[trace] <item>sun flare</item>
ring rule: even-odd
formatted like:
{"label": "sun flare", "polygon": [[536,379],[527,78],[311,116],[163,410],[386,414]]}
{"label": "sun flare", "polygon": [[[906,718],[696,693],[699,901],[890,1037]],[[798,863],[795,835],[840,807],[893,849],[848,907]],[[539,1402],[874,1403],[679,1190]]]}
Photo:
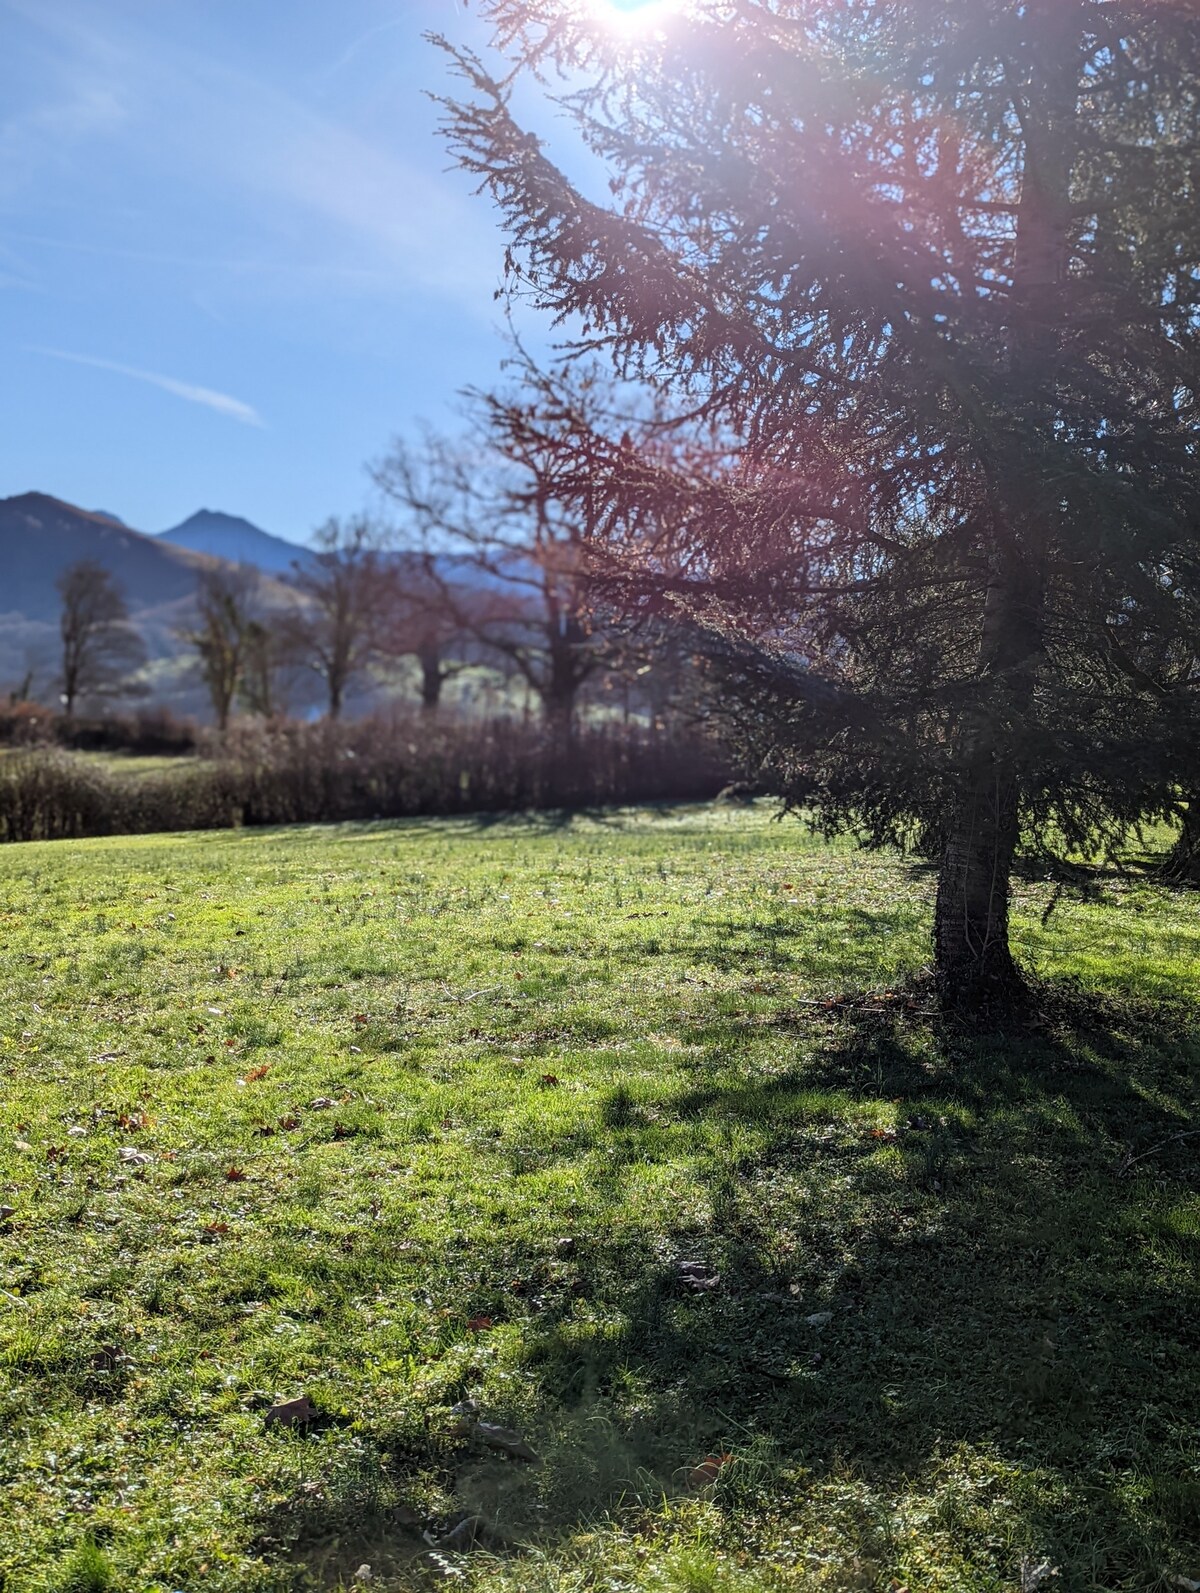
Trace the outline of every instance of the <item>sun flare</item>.
{"label": "sun flare", "polygon": [[621,36],[632,38],[648,34],[662,26],[667,19],[683,10],[683,0],[587,0],[587,7],[592,16],[608,30]]}

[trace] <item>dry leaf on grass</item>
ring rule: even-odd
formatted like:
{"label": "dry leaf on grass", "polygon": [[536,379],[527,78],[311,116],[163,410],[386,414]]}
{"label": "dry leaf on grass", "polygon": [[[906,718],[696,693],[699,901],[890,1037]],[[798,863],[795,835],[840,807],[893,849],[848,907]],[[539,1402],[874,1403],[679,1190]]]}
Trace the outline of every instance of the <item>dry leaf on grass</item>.
{"label": "dry leaf on grass", "polygon": [[694,1467],[688,1472],[687,1482],[690,1489],[698,1490],[716,1483],[725,1467],[731,1463],[734,1457],[730,1452],[717,1455],[710,1455]]}
{"label": "dry leaf on grass", "polygon": [[517,1431],[496,1424],[476,1421],[473,1434],[489,1447],[516,1459],[536,1464],[540,1458]]}
{"label": "dry leaf on grass", "polygon": [[678,1280],[682,1287],[689,1292],[696,1293],[713,1292],[719,1288],[721,1280],[719,1272],[711,1272],[705,1263],[696,1261],[679,1261],[676,1268]]}
{"label": "dry leaf on grass", "polygon": [[277,1403],[268,1410],[265,1417],[265,1426],[279,1425],[293,1427],[305,1426],[315,1418],[318,1413],[309,1396],[305,1395],[292,1400]]}

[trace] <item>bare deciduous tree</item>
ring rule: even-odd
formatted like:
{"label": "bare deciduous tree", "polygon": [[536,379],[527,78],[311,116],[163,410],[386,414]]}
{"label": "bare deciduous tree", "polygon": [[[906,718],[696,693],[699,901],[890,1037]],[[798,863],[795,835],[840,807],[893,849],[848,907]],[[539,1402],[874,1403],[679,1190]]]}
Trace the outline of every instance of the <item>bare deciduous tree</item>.
{"label": "bare deciduous tree", "polygon": [[339,718],[349,689],[382,653],[394,585],[392,576],[380,552],[382,537],[380,529],[367,515],[357,515],[346,521],[331,517],[315,534],[316,556],[311,566],[298,569],[290,583],[297,598],[287,623],[288,644],[296,660],[317,675],[324,685],[329,718]]}
{"label": "bare deciduous tree", "polygon": [[145,663],[146,651],[142,638],[130,622],[124,596],[110,572],[91,560],[81,560],[66,568],[55,583],[62,602],[60,618],[61,654],[60,692],[65,715],[72,718],[80,698],[128,695],[132,688],[130,677]]}
{"label": "bare deciduous tree", "polygon": [[227,729],[233,706],[243,682],[250,645],[250,628],[253,622],[252,607],[258,583],[257,572],[245,566],[216,565],[202,572],[198,583],[195,624],[182,630],[181,637],[197,651],[200,672],[209,697],[218,730],[223,732]]}
{"label": "bare deciduous tree", "polygon": [[405,523],[426,549],[422,565],[429,609],[515,672],[539,699],[546,723],[566,738],[571,733],[582,688],[604,667],[604,637],[596,619],[595,589],[587,551],[587,527],[576,509],[566,510],[544,469],[534,432],[521,433],[505,400],[484,397],[477,426],[461,444],[430,435],[419,451],[398,440],[387,458],[372,470],[378,487],[403,511]]}
{"label": "bare deciduous tree", "polygon": [[389,618],[383,630],[382,649],[389,657],[414,657],[420,672],[420,699],[422,713],[433,715],[438,711],[444,686],[468,665],[471,639],[457,619],[454,610],[468,601],[467,593],[453,595],[453,583],[443,574],[429,567],[429,556],[411,552],[394,556],[389,566],[392,588]]}

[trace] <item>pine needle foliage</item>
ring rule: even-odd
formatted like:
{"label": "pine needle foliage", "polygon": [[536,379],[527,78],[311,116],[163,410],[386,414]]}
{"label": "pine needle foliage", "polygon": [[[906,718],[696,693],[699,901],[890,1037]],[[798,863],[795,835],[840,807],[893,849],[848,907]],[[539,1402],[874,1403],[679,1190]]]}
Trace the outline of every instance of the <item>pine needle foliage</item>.
{"label": "pine needle foliage", "polygon": [[[752,746],[778,788],[805,801],[828,826],[854,823],[872,843],[916,836],[939,860],[934,959],[943,994],[957,1005],[1001,1007],[1022,997],[1008,942],[1009,877],[1020,840],[1085,846],[1173,803],[1194,759],[1196,682],[1186,616],[1194,599],[1200,496],[1196,457],[1200,345],[1200,24],[1194,4],[1165,0],[709,0],[665,9],[637,31],[606,26],[601,6],[562,0],[484,0],[506,70],[447,45],[466,90],[443,106],[450,148],[497,204],[508,232],[511,285],[567,330],[563,360],[598,359],[653,387],[681,418],[672,449],[661,425],[605,436],[542,404],[544,431],[560,438],[558,489],[587,501],[598,548],[622,572],[631,604],[671,606],[702,626]],[[537,79],[611,177],[604,202],[573,181],[513,113],[513,87]]]}

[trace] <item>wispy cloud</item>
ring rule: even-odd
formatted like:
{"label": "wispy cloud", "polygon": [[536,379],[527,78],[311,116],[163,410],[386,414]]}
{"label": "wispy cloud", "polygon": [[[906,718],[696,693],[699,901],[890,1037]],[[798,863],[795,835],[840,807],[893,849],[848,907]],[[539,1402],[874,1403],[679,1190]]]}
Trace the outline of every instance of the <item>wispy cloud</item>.
{"label": "wispy cloud", "polygon": [[204,406],[246,425],[264,427],[264,421],[253,407],[234,397],[209,388],[107,359],[42,347],[32,347],[30,352],[63,361],[107,371],[145,382],[184,400]]}
{"label": "wispy cloud", "polygon": [[[329,289],[404,297],[415,291],[452,302],[481,321],[491,322],[492,298],[502,267],[494,221],[463,184],[447,178],[433,135],[434,114],[405,79],[397,92],[405,104],[387,134],[371,134],[354,107],[338,112],[313,104],[310,90],[247,68],[237,55],[177,44],[170,30],[114,20],[110,8],[94,0],[0,0],[0,12],[13,11],[34,31],[53,40],[57,59],[69,61],[80,120],[109,104],[124,111],[124,127],[113,127],[119,159],[165,173],[200,204],[220,204],[227,232],[254,239],[249,251],[272,267],[237,277],[238,288],[311,294]],[[355,36],[323,75],[327,81],[382,36],[398,40],[389,53],[411,50],[419,30],[419,18],[405,14]],[[77,150],[79,135],[63,110],[59,149]],[[208,260],[190,256],[178,264],[194,271],[213,269]]]}
{"label": "wispy cloud", "polygon": [[397,18],[382,23],[360,34],[349,44],[335,61],[318,74],[318,78],[323,79],[333,76],[350,64],[367,43],[381,35],[402,27],[412,28],[409,19]]}

